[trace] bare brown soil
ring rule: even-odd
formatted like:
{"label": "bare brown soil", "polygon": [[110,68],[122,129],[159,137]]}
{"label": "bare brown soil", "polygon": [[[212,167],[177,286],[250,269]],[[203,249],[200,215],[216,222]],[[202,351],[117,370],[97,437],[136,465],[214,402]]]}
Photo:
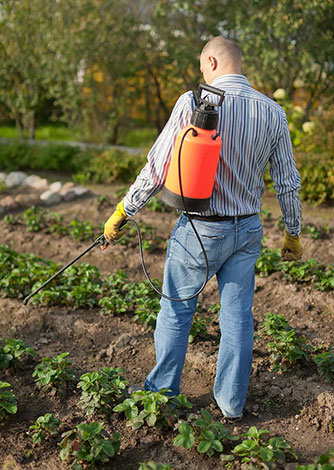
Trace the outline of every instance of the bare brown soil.
{"label": "bare brown soil", "polygon": [[[0,466],[1,470],[37,469],[48,470],[70,468],[60,461],[57,441],[33,447],[27,428],[41,415],[51,412],[62,421],[61,431],[66,431],[86,419],[83,411],[77,407],[79,392],[74,390],[64,399],[38,391],[31,376],[33,369],[43,356],[50,357],[68,351],[79,376],[83,373],[105,367],[124,367],[128,383],[142,383],[154,364],[153,329],[134,322],[130,314],[117,317],[103,316],[98,309],[74,309],[66,307],[42,307],[31,304],[24,306],[21,300],[0,298],[0,338],[17,337],[37,350],[39,358],[27,362],[19,373],[8,371],[0,380],[9,381],[18,400],[18,412],[0,425]],[[273,435],[283,436],[291,442],[299,457],[299,462],[310,463],[315,456],[334,447],[334,388],[318,376],[313,363],[305,363],[282,374],[273,373],[270,369],[266,344],[259,338],[255,344],[253,370],[244,420],[236,426],[227,425],[236,435],[246,431],[251,425],[270,430]],[[317,292],[312,285],[287,283],[279,272],[266,278],[256,277],[254,312],[257,332],[267,312],[282,313],[297,332],[303,334],[313,346],[325,345],[334,347],[334,293]],[[136,470],[140,462],[152,459],[162,463],[170,463],[175,470],[191,470],[224,468],[219,456],[209,457],[200,455],[194,450],[187,451],[173,446],[174,432],[162,432],[146,427],[134,432],[118,414],[113,414],[110,419],[103,418],[107,431],[118,431],[123,435],[120,453],[104,468],[122,470]],[[217,420],[221,419],[219,412],[210,402],[208,393],[213,384],[219,339],[218,315],[206,312],[209,306],[219,302],[215,280],[211,280],[200,299],[205,315],[212,317],[208,337],[190,344],[182,381],[182,391],[194,405],[195,413],[205,406]],[[10,227],[0,220],[1,242],[20,252],[30,252],[64,264],[86,248],[89,243],[76,242],[68,237],[60,238],[44,233],[30,233],[20,226]],[[83,261],[96,265],[104,276],[123,268],[131,281],[144,280],[136,243],[129,247],[116,245],[103,252],[96,248]],[[303,241],[305,259],[312,257],[326,264],[334,263],[333,208],[319,208],[315,210],[304,205],[304,224],[310,223],[320,226],[330,225],[331,232],[317,240],[305,235]],[[116,186],[92,186],[93,197],[59,205],[51,209],[64,214],[67,221],[76,218],[92,221],[96,224],[103,222],[111,215],[112,207],[106,205],[98,210],[96,194],[108,194],[113,203],[118,202],[115,194]],[[176,219],[176,214],[152,212],[144,208],[135,218],[139,225],[151,224],[162,238],[167,240]],[[270,194],[264,197],[264,207],[272,212],[272,220],[264,220],[264,234],[267,246],[277,249],[281,245],[282,233],[277,224],[280,214],[277,202]],[[164,249],[146,255],[147,267],[152,277],[162,278],[164,259]]]}

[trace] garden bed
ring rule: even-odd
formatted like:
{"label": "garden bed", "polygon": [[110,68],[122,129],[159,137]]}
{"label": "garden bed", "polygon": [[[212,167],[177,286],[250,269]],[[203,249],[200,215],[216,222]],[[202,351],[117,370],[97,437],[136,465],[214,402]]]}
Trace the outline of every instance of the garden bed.
{"label": "garden bed", "polygon": [[[0,423],[0,461],[3,469],[41,469],[70,468],[59,459],[59,438],[34,447],[28,429],[38,417],[50,412],[61,421],[60,433],[65,432],[88,418],[78,404],[80,394],[77,388],[70,389],[64,397],[38,389],[32,377],[33,370],[43,357],[52,357],[68,351],[77,379],[84,373],[99,370],[104,367],[123,367],[126,380],[130,383],[142,383],[154,364],[153,328],[135,321],[133,308],[119,315],[103,314],[99,306],[80,308],[65,304],[43,306],[31,302],[25,307],[21,298],[0,298],[0,338],[19,338],[37,351],[37,357],[26,360],[18,371],[6,369],[1,380],[9,382],[18,402],[18,411]],[[328,348],[334,345],[333,323],[334,313],[334,289],[326,291],[316,290],[312,282],[293,282],[286,280],[284,273],[277,271],[265,277],[256,276],[254,311],[256,335],[253,370],[246,407],[247,413],[243,421],[236,425],[226,424],[226,428],[236,435],[246,432],[252,426],[270,431],[273,436],[282,436],[291,442],[300,463],[310,463],[318,455],[334,447],[334,399],[333,384],[318,376],[315,362],[303,360],[287,368],[286,372],[273,372],[266,339],[259,333],[267,312],[282,314],[299,335],[304,335],[311,347]],[[88,419],[104,422],[108,433],[118,432],[122,435],[120,451],[104,468],[123,470],[136,470],[141,462],[151,459],[161,463],[169,463],[173,469],[190,470],[224,468],[217,452],[211,457],[197,453],[195,449],[187,450],[173,445],[176,430],[168,429],[164,431],[145,426],[135,431],[126,425],[126,421],[120,413],[113,413],[108,417],[96,415]],[[219,340],[218,314],[209,309],[219,302],[215,280],[211,280],[200,298],[201,313],[212,320],[207,326],[208,334],[203,338],[196,338],[189,346],[181,387],[183,393],[193,405],[191,412],[199,413],[201,408],[206,408],[215,420],[220,420],[220,412],[210,403],[209,392],[213,384]],[[30,253],[64,264],[86,248],[92,240],[79,240],[67,235],[62,236],[43,230],[29,233],[23,223],[13,225],[1,220],[2,244],[6,244],[19,253]],[[99,226],[112,214],[112,205],[118,201],[117,185],[91,187],[93,192],[90,198],[57,205],[51,209],[63,215],[64,225],[74,219],[91,222],[98,234]],[[131,238],[126,245],[113,245],[103,252],[97,247],[82,260],[98,267],[102,281],[110,274],[123,270],[131,282],[144,281],[136,238]],[[304,205],[304,225],[313,224],[318,232],[318,238],[313,238],[315,231],[311,230],[303,236],[304,259],[313,258],[319,263],[330,266],[334,261],[332,209],[318,208],[316,216]],[[171,212],[157,212],[144,208],[135,218],[141,227],[152,227],[157,246],[145,250],[147,266],[152,277],[162,279],[164,260],[164,247],[177,216]],[[267,210],[263,217],[265,244],[272,249],[280,247],[283,235],[279,225],[279,208],[272,196],[268,194],[263,202]],[[228,444],[224,452],[230,452],[236,444]],[[101,195],[110,195],[110,200],[97,197]],[[232,468],[239,468],[236,462]]]}

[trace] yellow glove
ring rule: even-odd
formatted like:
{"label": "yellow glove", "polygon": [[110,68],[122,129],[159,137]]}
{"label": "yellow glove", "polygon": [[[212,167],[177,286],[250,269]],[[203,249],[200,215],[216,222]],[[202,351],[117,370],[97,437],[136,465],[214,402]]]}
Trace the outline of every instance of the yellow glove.
{"label": "yellow glove", "polygon": [[298,260],[302,258],[303,250],[303,249],[301,245],[300,240],[301,237],[295,237],[285,230],[284,233],[284,238],[282,250],[282,260],[285,261],[293,261]]}
{"label": "yellow glove", "polygon": [[104,229],[104,235],[107,241],[110,243],[115,240],[116,240],[122,236],[122,233],[119,228],[121,224],[127,217],[127,216],[124,210],[123,204],[123,200],[117,204],[116,209],[112,215],[105,224]]}

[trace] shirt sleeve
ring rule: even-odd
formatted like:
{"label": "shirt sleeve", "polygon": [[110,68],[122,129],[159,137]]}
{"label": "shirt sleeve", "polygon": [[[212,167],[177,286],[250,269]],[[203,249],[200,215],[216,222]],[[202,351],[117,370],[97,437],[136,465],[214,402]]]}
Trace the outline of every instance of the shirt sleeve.
{"label": "shirt sleeve", "polygon": [[294,236],[299,236],[301,232],[301,225],[302,215],[300,197],[298,191],[301,187],[300,182],[300,177],[295,163],[287,120],[284,114],[282,126],[282,131],[269,162],[269,169],[271,177],[274,182],[274,186],[282,213],[284,223],[288,232]]}
{"label": "shirt sleeve", "polygon": [[180,96],[175,105],[168,121],[148,154],[146,164],[137,177],[135,181],[130,187],[124,199],[124,209],[127,215],[131,217],[139,210],[156,194],[161,190],[166,178],[168,169],[175,144],[176,138],[180,130],[190,124],[193,105],[193,96],[191,90]]}

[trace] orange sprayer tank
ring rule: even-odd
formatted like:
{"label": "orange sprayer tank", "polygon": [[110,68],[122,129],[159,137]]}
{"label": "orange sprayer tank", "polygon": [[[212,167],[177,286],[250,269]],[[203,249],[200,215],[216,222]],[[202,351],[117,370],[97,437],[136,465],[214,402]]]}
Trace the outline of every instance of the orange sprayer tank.
{"label": "orange sprayer tank", "polygon": [[[221,106],[224,98],[224,91],[201,83],[198,92],[198,103],[192,114],[191,124],[180,131],[178,135],[165,183],[162,192],[162,198],[166,204],[174,208],[194,212],[202,212],[208,210],[216,173],[222,141],[215,130],[217,123],[218,113],[213,106]],[[219,104],[215,104],[201,98],[201,89],[220,96]]]}

